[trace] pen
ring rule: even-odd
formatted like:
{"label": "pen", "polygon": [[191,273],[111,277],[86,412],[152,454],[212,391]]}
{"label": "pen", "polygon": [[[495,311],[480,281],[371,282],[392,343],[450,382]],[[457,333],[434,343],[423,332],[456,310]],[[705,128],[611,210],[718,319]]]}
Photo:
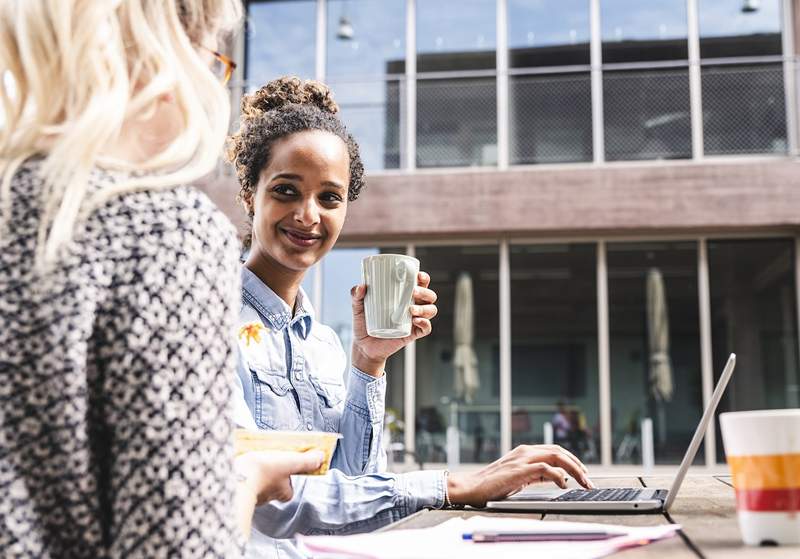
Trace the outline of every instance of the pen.
{"label": "pen", "polygon": [[553,541],[588,541],[605,540],[624,535],[617,532],[595,531],[575,532],[577,531],[555,531],[545,532],[507,531],[499,532],[477,531],[472,533],[466,533],[461,536],[465,540],[471,540],[475,543],[520,542]]}

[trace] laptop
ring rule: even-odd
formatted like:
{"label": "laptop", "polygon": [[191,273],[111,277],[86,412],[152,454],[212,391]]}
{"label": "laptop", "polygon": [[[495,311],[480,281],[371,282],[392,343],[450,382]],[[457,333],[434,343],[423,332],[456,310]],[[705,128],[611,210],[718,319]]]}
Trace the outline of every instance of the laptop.
{"label": "laptop", "polygon": [[597,513],[606,511],[634,513],[656,513],[669,511],[688,470],[693,461],[726,387],[732,375],[736,360],[735,354],[731,354],[712,395],[711,399],[702,416],[670,489],[634,488],[570,489],[547,489],[540,486],[527,488],[503,500],[487,502],[486,509],[538,512],[578,512]]}

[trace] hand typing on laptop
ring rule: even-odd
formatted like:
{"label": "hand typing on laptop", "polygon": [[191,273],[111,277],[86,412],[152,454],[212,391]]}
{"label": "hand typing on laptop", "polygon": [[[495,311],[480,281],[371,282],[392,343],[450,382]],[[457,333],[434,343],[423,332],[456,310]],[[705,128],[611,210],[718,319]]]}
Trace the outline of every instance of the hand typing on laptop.
{"label": "hand typing on laptop", "polygon": [[469,505],[482,508],[489,500],[502,499],[524,487],[532,483],[550,481],[562,488],[566,487],[568,477],[572,477],[583,486],[591,490],[594,486],[587,476],[588,470],[578,458],[562,447],[555,445],[521,445],[491,464],[475,472],[450,473],[447,479],[447,494],[451,503],[455,505]]}

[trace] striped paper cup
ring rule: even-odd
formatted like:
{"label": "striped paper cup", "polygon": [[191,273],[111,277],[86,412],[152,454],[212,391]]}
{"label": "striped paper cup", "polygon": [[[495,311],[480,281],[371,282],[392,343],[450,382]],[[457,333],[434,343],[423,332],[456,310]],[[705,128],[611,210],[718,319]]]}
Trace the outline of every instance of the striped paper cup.
{"label": "striped paper cup", "polygon": [[800,409],[766,410],[724,413],[719,416],[727,460],[732,476],[735,490],[739,523],[744,542],[750,545],[773,544],[800,545]]}

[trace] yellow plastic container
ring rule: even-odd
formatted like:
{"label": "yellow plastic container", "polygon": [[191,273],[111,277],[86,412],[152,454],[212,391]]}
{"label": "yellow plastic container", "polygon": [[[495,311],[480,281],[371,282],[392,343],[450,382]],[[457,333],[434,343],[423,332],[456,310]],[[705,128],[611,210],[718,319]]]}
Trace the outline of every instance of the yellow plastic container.
{"label": "yellow plastic container", "polygon": [[292,431],[255,431],[244,429],[236,429],[234,433],[235,437],[234,445],[236,456],[253,451],[267,451],[271,450],[304,452],[310,450],[318,450],[323,452],[325,457],[320,468],[308,475],[322,475],[327,472],[338,440],[343,437],[340,433]]}

